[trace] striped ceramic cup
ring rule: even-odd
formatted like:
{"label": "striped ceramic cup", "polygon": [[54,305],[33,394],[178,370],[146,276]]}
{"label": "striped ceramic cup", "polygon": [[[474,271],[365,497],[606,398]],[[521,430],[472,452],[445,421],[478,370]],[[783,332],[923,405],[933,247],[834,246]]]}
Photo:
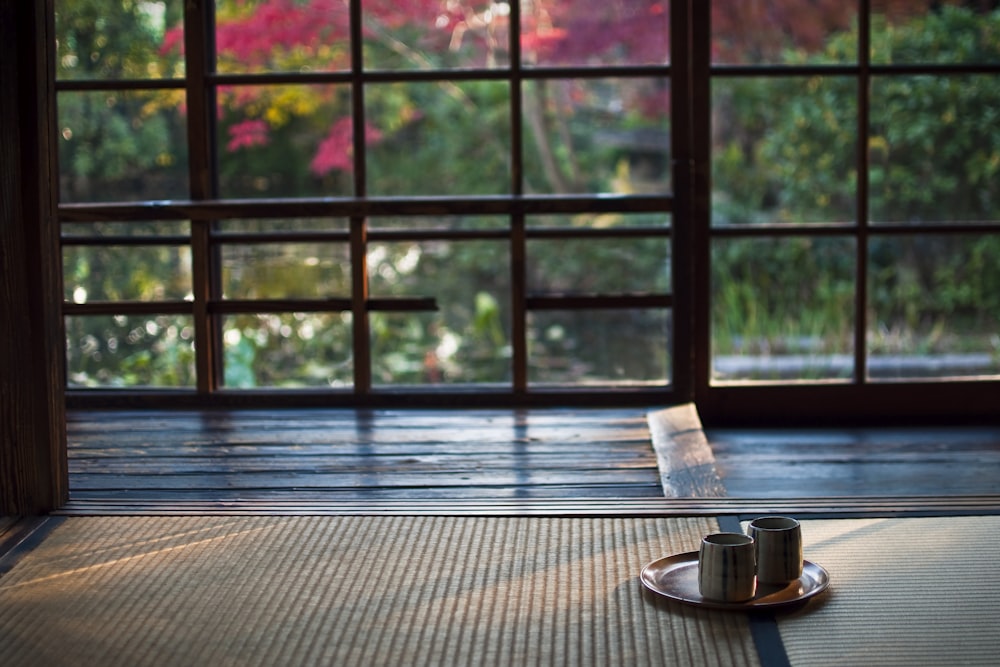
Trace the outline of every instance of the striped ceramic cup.
{"label": "striped ceramic cup", "polygon": [[700,595],[707,599],[729,602],[741,602],[751,599],[755,592],[754,546],[752,538],[742,533],[714,533],[703,538],[699,552],[698,582]]}
{"label": "striped ceramic cup", "polygon": [[803,551],[801,529],[799,522],[791,517],[774,516],[757,518],[750,522],[747,533],[754,540],[756,556],[757,576],[758,583],[772,585],[782,585],[798,579],[802,575],[803,565]]}

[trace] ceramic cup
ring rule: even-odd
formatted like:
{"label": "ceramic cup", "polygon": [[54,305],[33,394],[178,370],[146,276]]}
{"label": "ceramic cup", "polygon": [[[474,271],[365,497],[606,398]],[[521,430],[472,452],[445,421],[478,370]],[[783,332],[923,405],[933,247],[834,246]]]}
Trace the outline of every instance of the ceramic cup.
{"label": "ceramic cup", "polygon": [[796,520],[788,517],[775,516],[757,518],[750,522],[747,533],[754,540],[758,583],[772,585],[783,585],[800,578],[803,568],[803,549],[800,523]]}
{"label": "ceramic cup", "polygon": [[718,601],[739,602],[751,599],[755,592],[755,568],[753,539],[747,535],[739,533],[716,533],[704,537],[699,550],[698,573],[699,592],[704,598]]}

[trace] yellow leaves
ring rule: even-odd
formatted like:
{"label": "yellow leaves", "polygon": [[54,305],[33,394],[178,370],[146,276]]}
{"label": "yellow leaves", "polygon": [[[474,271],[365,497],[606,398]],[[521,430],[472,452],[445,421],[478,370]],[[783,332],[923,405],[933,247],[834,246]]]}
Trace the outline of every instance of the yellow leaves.
{"label": "yellow leaves", "polygon": [[146,100],[141,107],[139,114],[141,118],[149,118],[157,114],[164,109],[179,109],[185,102],[185,92],[182,90],[165,90],[163,91],[158,91]]}
{"label": "yellow leaves", "polygon": [[889,145],[885,137],[874,135],[869,137],[868,148],[869,146],[869,152],[873,157],[877,154],[881,154],[883,156],[887,156],[889,152]]}
{"label": "yellow leaves", "polygon": [[340,56],[341,49],[334,49],[330,44],[320,44],[317,48],[316,59],[321,62],[334,62],[336,58]]}
{"label": "yellow leaves", "polygon": [[623,158],[616,163],[615,176],[612,181],[612,188],[614,193],[619,194],[633,194],[634,190],[630,170],[630,166],[627,159]]}
{"label": "yellow leaves", "polygon": [[319,95],[301,86],[283,86],[269,90],[260,97],[258,108],[264,108],[262,116],[271,127],[279,127],[288,123],[293,116],[308,116],[314,114],[320,107],[321,99]]}
{"label": "yellow leaves", "polygon": [[264,116],[265,120],[273,127],[277,127],[283,125],[288,122],[289,115],[286,110],[279,107],[271,106],[266,109]]}
{"label": "yellow leaves", "polygon": [[246,120],[261,120],[274,129],[287,125],[295,118],[307,118],[316,114],[324,104],[328,104],[331,96],[330,87],[300,86],[287,86],[251,87],[247,86],[220,88],[220,106],[227,109],[238,109],[241,117]]}
{"label": "yellow leaves", "polygon": [[320,103],[319,97],[315,95],[299,95],[292,100],[291,108],[293,114],[303,116],[312,115],[319,109]]}
{"label": "yellow leaves", "polygon": [[823,113],[823,119],[825,124],[830,128],[835,130],[839,128],[840,124],[838,119],[836,115],[831,109],[826,109]]}
{"label": "yellow leaves", "polygon": [[421,116],[415,104],[410,100],[401,97],[392,101],[399,103],[392,114],[387,114],[384,124],[385,128],[388,132],[395,132],[405,127],[416,120]]}
{"label": "yellow leaves", "polygon": [[588,227],[596,229],[604,229],[619,226],[622,222],[622,214],[618,213],[612,214],[601,214],[590,216],[580,216],[574,219],[574,226],[579,226]]}
{"label": "yellow leaves", "polygon": [[991,176],[1000,172],[1000,152],[994,152],[991,153],[986,161],[986,168],[984,171],[987,175]]}

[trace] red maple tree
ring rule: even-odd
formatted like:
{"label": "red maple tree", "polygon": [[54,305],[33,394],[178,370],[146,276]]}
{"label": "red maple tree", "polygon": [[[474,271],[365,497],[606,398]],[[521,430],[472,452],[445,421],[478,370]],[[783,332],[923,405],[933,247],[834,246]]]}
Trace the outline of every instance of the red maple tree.
{"label": "red maple tree", "polygon": [[[521,46],[525,65],[550,65],[665,64],[669,58],[669,0],[535,0],[521,4]],[[316,71],[340,71],[350,68],[348,4],[343,0],[233,0],[220,6],[214,34],[219,71],[263,72],[306,68]],[[508,53],[509,9],[502,3],[487,3],[464,0],[364,0],[363,33],[365,39],[380,40],[404,30],[417,40],[408,49],[432,54],[465,50],[469,54],[464,61],[479,64],[495,63]],[[808,51],[819,49],[829,34],[848,27],[858,14],[855,4],[836,0],[771,0],[767,2],[715,2],[712,7],[713,59],[718,62],[766,62],[788,45]],[[330,128],[311,159],[310,170],[317,175],[352,168],[353,127],[349,115],[344,111],[332,117]],[[227,150],[235,151],[267,144],[271,125],[265,118],[249,117],[228,126]],[[227,102],[237,108],[259,107],[266,102],[267,86],[244,86],[226,90]],[[650,99],[636,101],[639,109],[647,114],[663,114],[666,91],[658,91]],[[167,31],[162,50],[171,51],[183,49],[182,27]],[[384,133],[377,127],[365,127],[365,138],[370,142],[380,141]],[[889,11],[905,11],[906,2],[881,0]]]}

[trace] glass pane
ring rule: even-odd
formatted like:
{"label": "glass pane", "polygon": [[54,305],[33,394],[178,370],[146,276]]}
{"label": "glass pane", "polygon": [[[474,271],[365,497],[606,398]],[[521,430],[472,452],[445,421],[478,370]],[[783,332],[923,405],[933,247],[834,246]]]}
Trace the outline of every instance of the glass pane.
{"label": "glass pane", "polygon": [[[224,86],[219,88],[219,190],[223,197],[269,197],[344,196],[353,193],[353,124],[351,118],[349,87],[328,85],[279,85],[275,86]],[[373,127],[367,133],[368,141],[377,141],[380,135]]]}
{"label": "glass pane", "polygon": [[371,313],[373,383],[377,386],[487,384],[510,383],[511,365],[506,303],[486,291],[475,296],[474,311],[464,311],[462,321],[445,322],[445,317],[436,313]]}
{"label": "glass pane", "polygon": [[669,239],[658,238],[644,239],[550,239],[529,241],[527,248],[527,281],[529,292],[572,294],[660,293],[670,292],[671,263]]}
{"label": "glass pane", "polygon": [[521,0],[522,60],[525,65],[552,66],[605,66],[667,64],[669,60],[669,2],[662,0],[561,0],[557,2],[545,2],[541,0]]}
{"label": "glass pane", "polygon": [[287,244],[223,245],[221,265],[223,294],[225,298],[244,299],[316,298],[349,297],[351,293],[351,274],[349,248],[346,244],[288,243]]}
{"label": "glass pane", "polygon": [[351,314],[347,312],[328,313],[247,314],[224,317],[223,322],[224,362],[224,382],[228,388],[252,388],[256,387],[285,388],[319,387],[350,388],[353,384],[353,366]]}
{"label": "glass pane", "polygon": [[669,343],[671,336],[671,312],[663,309],[647,310],[616,309],[612,310],[532,311],[528,318],[528,377],[531,384],[585,385],[590,384],[651,384],[664,385],[670,381]]}
{"label": "glass pane", "polygon": [[192,294],[191,254],[189,246],[81,246],[65,245],[63,251],[63,270],[64,298],[75,303],[85,303],[89,301],[119,301],[124,300],[153,301],[190,299]]}
{"label": "glass pane", "polygon": [[869,376],[878,379],[1000,375],[1000,235],[925,236],[900,237],[873,237],[871,241],[868,295],[871,314],[868,333]]}
{"label": "glass pane", "polygon": [[712,4],[711,18],[712,38],[712,61],[717,64],[765,65],[814,63],[841,64],[857,62],[857,29],[858,5],[857,1],[789,0],[756,0],[749,2],[738,0],[715,0]]}
{"label": "glass pane", "polygon": [[157,200],[189,197],[186,119],[184,115],[184,91],[125,91],[63,92],[58,95],[60,194],[63,202]]}
{"label": "glass pane", "polygon": [[292,219],[243,219],[218,221],[216,224],[219,231],[226,233],[269,233],[292,232],[347,232],[349,228],[348,220],[341,218],[294,218]]}
{"label": "glass pane", "polygon": [[1000,63],[1000,13],[995,2],[970,2],[963,0],[908,0],[904,2],[889,0],[872,0],[871,60],[877,64],[932,63],[952,64],[961,63]]}
{"label": "glass pane", "polygon": [[508,83],[484,82],[405,83],[371,85],[366,88],[365,101],[369,122],[375,130],[370,140],[367,164],[370,195],[433,195],[504,194],[510,192],[510,124]]}
{"label": "glass pane", "polygon": [[189,316],[177,315],[117,315],[113,316],[69,316],[65,318],[67,341],[67,383],[70,388],[91,387],[195,387],[195,364],[193,319]]}
{"label": "glass pane", "polygon": [[1000,219],[1000,136],[994,129],[1000,122],[1000,77],[983,76],[882,76],[873,78],[870,139],[870,218],[876,222],[906,222],[994,221]]}
{"label": "glass pane", "polygon": [[227,73],[299,72],[343,70],[350,69],[349,24],[348,3],[323,0],[310,0],[290,2],[286,0],[216,0],[215,30],[216,36],[217,71]]}
{"label": "glass pane", "polygon": [[855,243],[850,238],[716,239],[712,246],[711,324],[712,380],[717,383],[745,380],[764,381],[847,379],[853,376],[855,289]]}
{"label": "glass pane", "polygon": [[435,0],[402,3],[397,0],[362,0],[365,69],[394,70],[442,69],[469,67],[484,68],[504,67],[509,64],[509,7],[508,3],[479,0],[446,3]]}
{"label": "glass pane", "polygon": [[183,46],[183,0],[149,0],[138,2],[123,2],[119,0],[55,0],[55,27],[57,44],[56,77],[60,80],[96,79],[103,80],[180,78],[184,76]]}
{"label": "glass pane", "polygon": [[460,242],[424,242],[374,243],[369,246],[368,262],[371,297],[434,297],[439,309],[432,313],[372,313],[372,343],[373,377],[377,384],[489,383],[508,380],[510,376],[510,268],[507,242],[502,241],[464,241]]}
{"label": "glass pane", "polygon": [[370,293],[372,297],[437,297],[440,303],[443,299],[472,303],[477,291],[509,290],[509,261],[508,244],[504,241],[425,241],[417,242],[369,243],[368,264]]}
{"label": "glass pane", "polygon": [[643,227],[660,228],[671,227],[671,214],[658,213],[596,213],[560,214],[529,216],[526,221],[529,227],[560,227],[594,229],[599,229],[621,227]]}
{"label": "glass pane", "polygon": [[853,78],[812,76],[766,79],[753,78],[717,79],[713,82],[712,191],[712,216],[714,225],[769,223],[851,222],[856,221],[857,85]]}
{"label": "glass pane", "polygon": [[663,194],[671,190],[669,104],[669,82],[665,79],[624,79],[548,80],[529,81],[524,83],[525,175],[526,191],[542,193],[646,193]]}

